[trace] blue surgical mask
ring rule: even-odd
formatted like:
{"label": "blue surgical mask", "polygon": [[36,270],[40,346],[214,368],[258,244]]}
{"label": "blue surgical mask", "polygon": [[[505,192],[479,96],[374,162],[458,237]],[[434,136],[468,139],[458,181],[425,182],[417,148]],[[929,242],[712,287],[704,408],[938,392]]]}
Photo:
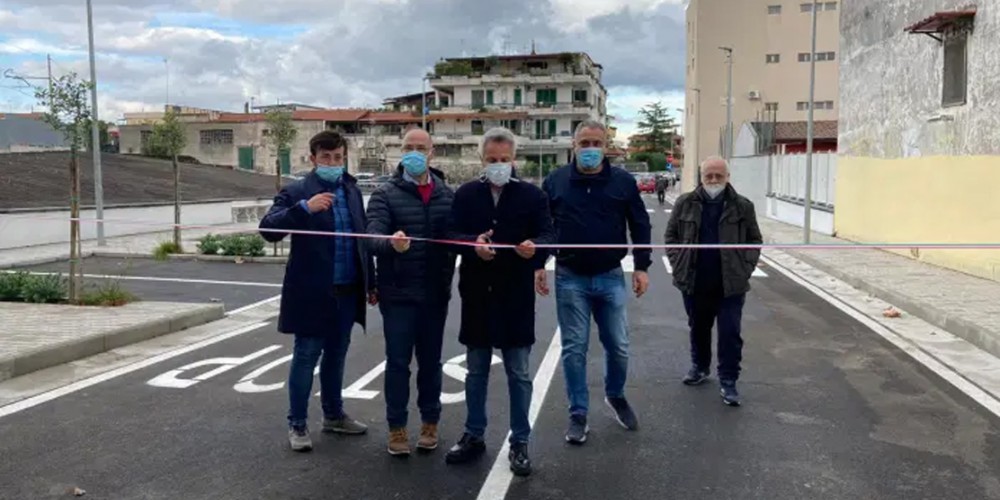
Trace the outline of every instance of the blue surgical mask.
{"label": "blue surgical mask", "polygon": [[417,151],[411,151],[403,154],[401,162],[406,172],[415,178],[421,176],[427,171],[427,160],[426,155]]}
{"label": "blue surgical mask", "polygon": [[577,161],[579,166],[584,170],[593,171],[599,169],[602,164],[603,156],[603,148],[582,148],[577,153]]}
{"label": "blue surgical mask", "polygon": [[345,170],[345,166],[338,166],[316,165],[316,174],[323,180],[327,182],[334,183],[340,180]]}
{"label": "blue surgical mask", "polygon": [[510,180],[512,172],[512,165],[509,163],[494,163],[486,166],[485,171],[485,176],[489,182],[498,187],[506,185]]}

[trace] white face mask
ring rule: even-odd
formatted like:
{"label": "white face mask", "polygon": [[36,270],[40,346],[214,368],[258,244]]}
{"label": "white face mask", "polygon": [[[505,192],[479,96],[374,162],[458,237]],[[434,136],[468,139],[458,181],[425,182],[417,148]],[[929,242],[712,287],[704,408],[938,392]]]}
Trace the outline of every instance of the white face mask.
{"label": "white face mask", "polygon": [[512,167],[511,163],[494,163],[486,166],[485,173],[487,180],[494,185],[500,187],[506,185],[510,180],[512,171]]}
{"label": "white face mask", "polygon": [[703,187],[706,193],[713,199],[717,197],[725,190],[726,184],[704,184]]}

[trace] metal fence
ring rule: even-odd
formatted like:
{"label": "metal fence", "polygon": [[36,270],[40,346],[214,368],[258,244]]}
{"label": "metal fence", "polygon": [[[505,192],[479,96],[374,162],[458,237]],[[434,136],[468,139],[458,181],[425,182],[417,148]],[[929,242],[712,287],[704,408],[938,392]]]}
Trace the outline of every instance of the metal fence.
{"label": "metal fence", "polygon": [[[804,202],[806,181],[806,168],[807,158],[805,154],[794,154],[792,155],[779,155],[771,158],[768,192],[769,196],[799,202]],[[813,160],[812,199],[814,206],[832,209],[834,205],[835,197],[837,158],[836,154],[813,154]]]}

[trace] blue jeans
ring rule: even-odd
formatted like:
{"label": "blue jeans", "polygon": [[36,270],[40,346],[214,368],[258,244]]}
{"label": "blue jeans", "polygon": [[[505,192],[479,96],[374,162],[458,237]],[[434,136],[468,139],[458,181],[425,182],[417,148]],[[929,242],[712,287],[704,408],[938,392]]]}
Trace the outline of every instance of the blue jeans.
{"label": "blue jeans", "polygon": [[407,427],[410,386],[410,364],[415,353],[418,365],[417,382],[418,397],[417,402],[423,423],[438,424],[441,412],[442,366],[441,359],[444,328],[447,315],[447,303],[434,305],[403,303],[387,304],[382,302],[380,309],[382,313],[385,338],[386,370],[384,382],[387,422],[391,429]]}
{"label": "blue jeans", "polygon": [[556,286],[557,314],[562,344],[562,361],[571,414],[587,415],[589,405],[589,396],[586,373],[587,355],[592,314],[598,328],[600,340],[605,350],[605,394],[609,397],[623,397],[627,373],[629,341],[627,327],[627,291],[623,269],[619,268],[594,276],[577,275],[565,267],[559,266],[556,272]]}
{"label": "blue jeans", "polygon": [[[510,443],[527,443],[530,436],[529,410],[532,394],[532,381],[530,377],[528,365],[531,347],[501,349],[506,374],[510,403]],[[467,409],[466,432],[476,437],[483,438],[487,424],[486,405],[488,381],[491,365],[493,348],[470,348],[467,352],[467,373],[465,383]]]}
{"label": "blue jeans", "polygon": [[343,417],[343,401],[341,396],[344,376],[345,359],[351,339],[351,334],[356,314],[357,295],[337,296],[331,306],[336,309],[336,320],[327,335],[320,337],[311,337],[295,335],[293,353],[288,380],[288,389],[290,406],[288,420],[290,426],[298,427],[306,425],[309,401],[312,390],[315,366],[322,355],[320,364],[321,402],[325,418],[337,419]]}

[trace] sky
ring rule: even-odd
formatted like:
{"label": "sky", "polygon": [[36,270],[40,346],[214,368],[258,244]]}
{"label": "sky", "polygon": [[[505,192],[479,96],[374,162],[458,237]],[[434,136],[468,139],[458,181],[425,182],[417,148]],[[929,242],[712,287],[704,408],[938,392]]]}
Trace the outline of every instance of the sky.
{"label": "sky", "polygon": [[[168,96],[172,104],[240,112],[251,97],[257,103],[295,102],[328,107],[379,107],[384,97],[419,92],[422,76],[441,58],[529,52],[533,39],[538,52],[584,51],[604,67],[604,83],[609,93],[609,111],[624,138],[634,132],[640,107],[661,100],[678,122],[682,122],[685,24],[683,0],[330,0],[93,0],[99,115],[104,120],[120,119],[124,112],[161,110]],[[21,81],[1,77],[6,70],[28,77],[46,76],[46,54],[51,54],[55,76],[73,72],[89,80],[88,39],[85,0],[3,0],[0,4],[0,112],[24,112],[42,108]]]}

